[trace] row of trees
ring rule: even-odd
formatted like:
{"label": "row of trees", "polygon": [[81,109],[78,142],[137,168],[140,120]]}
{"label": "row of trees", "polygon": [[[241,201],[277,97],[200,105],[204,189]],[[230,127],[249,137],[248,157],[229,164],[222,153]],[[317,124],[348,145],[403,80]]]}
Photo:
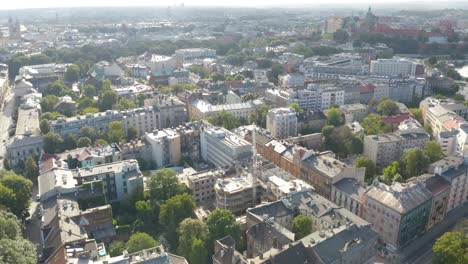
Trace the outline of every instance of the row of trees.
{"label": "row of trees", "polygon": [[[75,134],[68,134],[64,139],[61,135],[54,132],[50,132],[50,127],[43,126],[41,121],[41,129],[43,133],[46,133],[43,138],[44,144],[44,152],[49,153],[59,153],[65,150],[71,150],[80,147],[88,147],[93,145],[108,145],[108,142],[113,143],[120,143],[124,141],[125,137],[125,133],[123,125],[121,121],[114,121],[109,123],[109,127],[107,133],[101,131],[97,131],[93,128],[89,126],[85,126],[80,129],[79,137]],[[127,131],[126,139],[129,140],[136,138],[137,134],[136,128],[130,127]]]}

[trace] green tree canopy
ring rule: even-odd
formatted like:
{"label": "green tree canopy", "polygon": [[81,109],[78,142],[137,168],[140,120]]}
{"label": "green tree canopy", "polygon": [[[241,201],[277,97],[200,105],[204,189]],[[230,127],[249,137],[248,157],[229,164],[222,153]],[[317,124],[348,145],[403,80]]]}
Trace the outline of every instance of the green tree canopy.
{"label": "green tree canopy", "polygon": [[126,135],[127,141],[130,141],[136,139],[138,135],[138,131],[136,127],[132,126],[130,126],[129,128],[128,126],[127,133],[127,137]]}
{"label": "green tree canopy", "polygon": [[398,161],[393,161],[390,165],[386,166],[383,170],[383,181],[387,184],[391,184],[394,180],[395,182],[395,176],[400,174],[400,165]]}
{"label": "green tree canopy", "polygon": [[50,132],[43,136],[44,147],[45,148],[43,148],[46,153],[52,154],[57,153],[63,150],[63,146],[64,142],[63,138],[58,134],[53,132]]}
{"label": "green tree canopy", "polygon": [[363,167],[366,169],[365,174],[365,180],[367,183],[371,183],[374,179],[376,175],[376,166],[374,162],[368,158],[364,156],[362,157],[360,157],[354,161],[356,162],[354,163],[355,167]]}
{"label": "green tree canopy", "polygon": [[340,29],[333,33],[333,40],[334,40],[338,43],[342,43],[340,44],[346,43],[349,39],[349,35],[347,31],[342,29]]}
{"label": "green tree canopy", "polygon": [[434,253],[432,261],[435,264],[447,264],[445,263],[461,264],[468,263],[468,252],[467,248],[468,242],[468,237],[465,233],[461,232],[447,232],[435,241],[436,242],[433,247],[433,253]]}
{"label": "green tree canopy", "polygon": [[112,245],[110,248],[109,253],[111,257],[114,257],[122,255],[124,250],[126,250],[126,247],[124,242],[122,241],[114,241],[113,243],[112,241]]}
{"label": "green tree canopy", "polygon": [[64,79],[68,82],[77,82],[79,78],[80,74],[80,70],[79,66],[75,64],[72,64],[68,66],[65,72]]}
{"label": "green tree canopy", "polygon": [[396,114],[397,112],[398,114],[399,108],[398,106],[393,100],[389,99],[385,99],[378,104],[377,108],[378,112],[385,116],[391,116]]}
{"label": "green tree canopy", "polygon": [[208,118],[208,121],[212,124],[216,126],[220,126],[225,128],[229,130],[239,127],[239,121],[233,114],[223,111],[215,115]]}
{"label": "green tree canopy", "polygon": [[25,163],[25,167],[24,176],[29,179],[31,180],[35,180],[39,174],[39,168],[36,161],[35,161],[33,157],[29,156],[31,157],[28,157]]}
{"label": "green tree canopy", "polygon": [[91,98],[97,95],[97,91],[94,85],[88,84],[89,85],[85,85],[83,89],[83,94],[86,98],[87,97]]}
{"label": "green tree canopy", "polygon": [[110,142],[114,143],[118,143],[122,142],[123,139],[125,134],[122,122],[120,121],[113,121],[109,123],[108,138]]}
{"label": "green tree canopy", "polygon": [[113,105],[117,102],[117,96],[116,92],[110,89],[106,89],[100,96],[98,102],[98,104],[100,111],[106,111],[112,109]]}
{"label": "green tree canopy", "polygon": [[297,112],[298,114],[303,112],[303,109],[301,109],[298,103],[291,103],[289,107],[295,110],[296,114]]}
{"label": "green tree canopy", "polygon": [[328,110],[326,115],[327,115],[328,124],[337,127],[343,124],[343,119],[342,112],[337,108],[336,108],[333,107]]}
{"label": "green tree canopy", "polygon": [[8,209],[17,216],[20,217],[26,211],[29,206],[31,200],[32,192],[32,182],[24,177],[13,172],[9,171],[2,171],[0,174],[0,204],[4,205]]}
{"label": "green tree canopy", "polygon": [[124,110],[133,109],[137,107],[136,103],[133,101],[123,97],[122,97],[118,100],[116,108],[119,110],[123,111]]}
{"label": "green tree canopy", "polygon": [[353,135],[349,127],[345,126],[341,126],[336,128],[330,125],[322,128],[323,142],[323,148],[330,150],[337,154],[340,157],[347,157],[350,155],[358,154],[362,153],[363,146],[362,141],[359,137]]}
{"label": "green tree canopy", "polygon": [[[177,251],[179,255],[181,255],[193,262],[199,263],[201,264],[206,263],[208,253],[207,248],[204,242],[207,241],[208,235],[208,229],[207,225],[199,220],[187,218],[182,221],[179,226],[177,231],[179,235],[179,243]],[[205,256],[199,260],[198,258],[202,256],[197,256],[197,251],[205,251],[205,253],[200,255]],[[196,240],[201,241],[203,244],[202,248],[199,248],[198,242],[195,242]],[[196,255],[197,262],[193,259]],[[194,243],[197,244],[195,248],[193,246]]]}
{"label": "green tree canopy", "polygon": [[164,226],[166,231],[165,236],[172,246],[177,248],[178,238],[177,231],[177,227],[182,220],[189,217],[193,216],[193,211],[195,207],[193,196],[186,193],[174,196],[168,199],[165,203],[161,205],[160,209],[159,218],[159,222]]}
{"label": "green tree canopy", "polygon": [[10,213],[0,210],[0,263],[10,263],[33,264],[37,263],[37,258],[36,249],[35,245],[26,239],[24,239],[21,233],[20,224],[16,216]]}
{"label": "green tree canopy", "polygon": [[81,148],[83,147],[87,147],[91,146],[92,142],[90,138],[86,137],[80,137],[77,142],[77,147]]}
{"label": "green tree canopy", "polygon": [[411,113],[417,121],[421,124],[423,124],[422,109],[418,108],[411,108],[409,109]]}
{"label": "green tree canopy", "polygon": [[206,223],[208,227],[209,232],[209,236],[208,245],[210,248],[210,254],[213,250],[214,241],[222,238],[229,235],[236,241],[236,245],[239,246],[240,238],[240,225],[236,222],[235,217],[230,211],[222,209],[215,209],[208,217]]}
{"label": "green tree canopy", "polygon": [[48,134],[46,133],[50,132],[51,128],[49,121],[46,119],[41,119],[40,124],[40,129],[42,134]]}
{"label": "green tree canopy", "polygon": [[429,160],[430,163],[432,163],[439,160],[443,157],[443,152],[441,147],[438,142],[432,140],[425,142],[425,144],[423,150],[424,154]]}
{"label": "green tree canopy", "polygon": [[59,100],[58,96],[52,95],[47,95],[41,99],[40,106],[41,104],[41,111],[45,113],[46,112],[50,112],[54,110],[54,106],[59,102]]}
{"label": "green tree canopy", "polygon": [[75,149],[77,146],[77,135],[75,134],[67,134],[64,140],[64,149],[69,150]]}
{"label": "green tree canopy", "polygon": [[96,132],[94,128],[86,125],[80,128],[80,135],[81,137],[85,137],[89,138],[93,141],[95,140],[97,136]]}
{"label": "green tree canopy", "polygon": [[385,125],[383,121],[382,120],[381,116],[374,114],[369,114],[368,116],[364,118],[362,125],[364,129],[365,134],[370,135],[375,135],[386,132],[389,130]]}
{"label": "green tree canopy", "polygon": [[132,253],[140,251],[146,249],[158,246],[160,244],[156,240],[146,233],[140,232],[138,232],[130,236],[130,238],[126,244],[126,248],[128,252],[128,253]]}
{"label": "green tree canopy", "polygon": [[415,148],[407,150],[403,155],[402,160],[405,169],[404,173],[405,179],[421,175],[427,167],[429,164],[429,159],[425,156],[423,151],[419,149]]}
{"label": "green tree canopy", "polygon": [[295,235],[295,240],[296,240],[300,239],[308,235],[313,232],[313,226],[312,228],[313,221],[311,217],[306,216],[302,215],[298,215],[293,219],[292,230]]}
{"label": "green tree canopy", "polygon": [[149,192],[149,196],[151,200],[158,201],[162,203],[168,199],[176,195],[185,193],[185,186],[179,182],[179,181],[174,170],[166,168],[164,168],[151,175],[148,184]]}

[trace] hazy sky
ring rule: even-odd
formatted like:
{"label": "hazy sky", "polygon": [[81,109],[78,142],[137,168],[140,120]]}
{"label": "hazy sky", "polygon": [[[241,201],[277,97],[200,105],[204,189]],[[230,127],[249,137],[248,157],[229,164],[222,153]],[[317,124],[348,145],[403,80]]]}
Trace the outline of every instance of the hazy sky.
{"label": "hazy sky", "polygon": [[[323,4],[338,3],[367,3],[371,4],[376,3],[387,3],[395,2],[394,0],[326,0],[129,0],[58,0],[24,0],[20,1],[8,0],[0,0],[0,9],[36,8],[53,7],[68,7],[91,6],[157,6],[155,5],[164,6],[185,3],[186,6],[193,6],[197,5],[205,6],[209,5],[222,6],[260,6],[283,5],[294,5],[307,4],[311,5],[323,3]],[[440,0],[437,2],[447,1],[451,1],[449,0]],[[397,2],[403,2],[402,0],[398,1]]]}

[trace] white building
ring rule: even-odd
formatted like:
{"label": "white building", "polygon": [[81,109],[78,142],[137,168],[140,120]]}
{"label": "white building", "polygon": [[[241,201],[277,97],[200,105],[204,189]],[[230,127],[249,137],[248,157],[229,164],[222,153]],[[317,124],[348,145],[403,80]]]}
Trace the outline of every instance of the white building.
{"label": "white building", "polygon": [[207,117],[215,115],[224,111],[233,115],[237,118],[242,118],[248,120],[251,114],[256,113],[258,107],[259,107],[264,103],[260,100],[256,100],[240,103],[231,104],[213,105],[206,101],[197,99],[190,104],[190,114],[192,119],[206,119]]}
{"label": "white building", "polygon": [[293,109],[289,108],[275,108],[268,111],[266,123],[266,129],[270,131],[275,138],[281,139],[291,137],[295,137],[297,134],[297,117],[296,113]]}
{"label": "white building", "polygon": [[166,129],[162,130],[156,130],[151,133],[147,133],[142,137],[151,145],[152,159],[156,164],[157,168],[162,168],[169,165],[179,165],[181,158],[181,146],[180,135],[172,129]]}
{"label": "white building", "polygon": [[191,48],[187,49],[180,49],[175,51],[175,58],[178,66],[182,66],[184,62],[189,61],[196,59],[213,58],[217,57],[216,56],[216,50],[205,48]]}
{"label": "white building", "polygon": [[204,160],[213,164],[218,167],[229,167],[241,161],[245,161],[250,159],[252,155],[252,145],[245,140],[238,137],[231,132],[223,128],[213,127],[205,130],[201,135],[201,155]]}
{"label": "white building", "polygon": [[418,75],[418,67],[421,67],[421,65],[411,61],[401,58],[394,58],[390,59],[380,59],[371,61],[370,68],[370,72],[372,75],[389,76],[398,76],[407,77],[414,76]]}
{"label": "white building", "polygon": [[156,74],[169,75],[175,70],[176,66],[176,61],[174,57],[159,55],[157,55],[153,54],[149,60],[145,61],[145,65],[150,69],[153,74]]}

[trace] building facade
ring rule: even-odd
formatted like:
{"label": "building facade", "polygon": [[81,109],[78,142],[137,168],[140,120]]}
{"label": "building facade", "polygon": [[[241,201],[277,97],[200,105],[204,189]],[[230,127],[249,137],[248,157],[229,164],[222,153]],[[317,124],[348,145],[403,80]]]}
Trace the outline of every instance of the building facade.
{"label": "building facade", "polygon": [[297,121],[298,119],[296,113],[293,109],[289,108],[276,108],[268,111],[266,119],[266,129],[271,132],[273,136],[279,139],[285,139],[283,138],[293,137],[297,136]]}

